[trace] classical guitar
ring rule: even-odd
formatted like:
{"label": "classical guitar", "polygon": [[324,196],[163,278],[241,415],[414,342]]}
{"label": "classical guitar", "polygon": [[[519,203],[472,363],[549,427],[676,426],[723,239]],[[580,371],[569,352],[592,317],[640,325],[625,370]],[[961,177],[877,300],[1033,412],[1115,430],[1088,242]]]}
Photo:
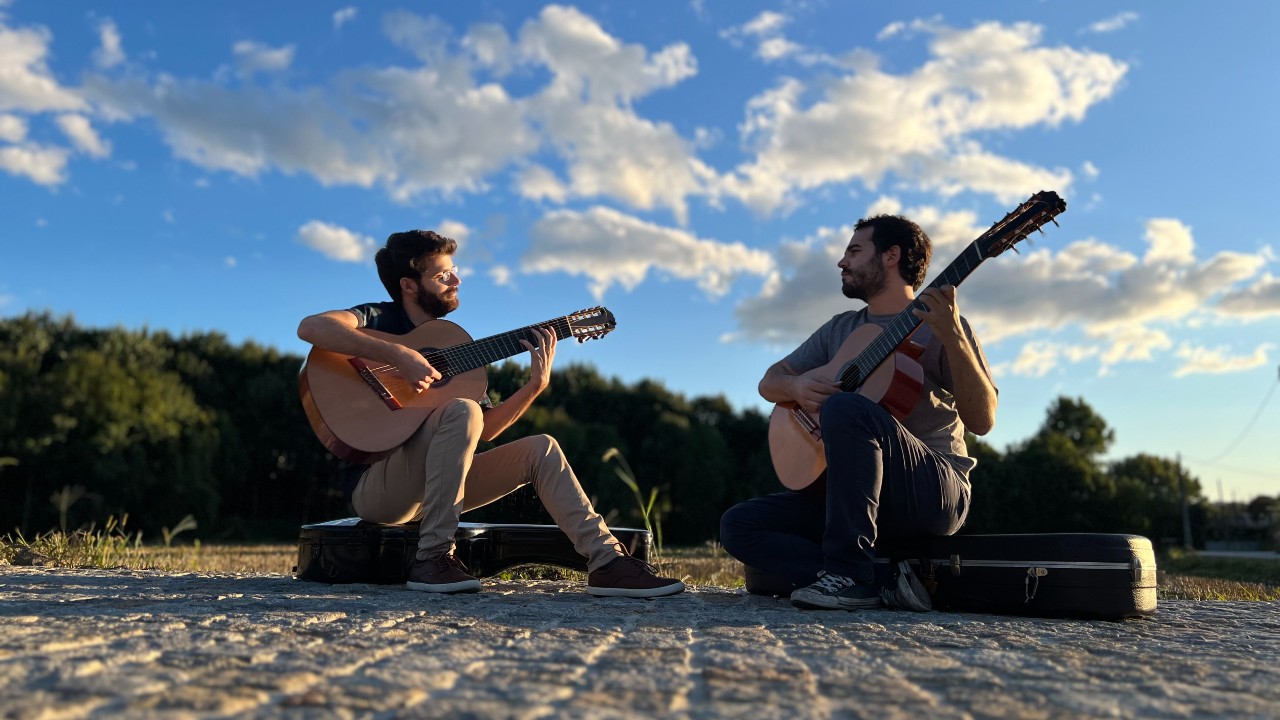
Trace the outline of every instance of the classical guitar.
{"label": "classical guitar", "polygon": [[602,337],[617,326],[613,314],[605,308],[596,307],[475,341],[459,326],[443,318],[426,322],[405,335],[393,335],[362,328],[364,334],[415,349],[443,376],[422,393],[402,378],[394,367],[363,358],[340,354],[317,348],[311,349],[300,374],[300,394],[304,411],[318,439],[337,457],[351,462],[370,463],[386,456],[411,436],[434,409],[451,398],[479,398],[487,391],[486,365],[526,351],[519,340],[534,341],[533,328],[551,328],[560,340],[571,337],[581,342]]}
{"label": "classical guitar", "polygon": [[[877,402],[900,421],[915,407],[923,386],[923,373],[918,361],[922,348],[908,339],[922,322],[912,311],[926,306],[918,298],[883,327],[867,324],[858,327],[845,341],[829,363],[808,373],[837,379],[841,391],[860,393]],[[818,418],[793,403],[775,404],[770,418],[769,437],[770,453],[776,473],[785,487],[796,491],[807,487],[820,477],[827,465]],[[1066,203],[1054,192],[1041,190],[975,240],[929,284],[929,288],[960,284],[983,260],[997,256],[1049,222],[1066,209]]]}

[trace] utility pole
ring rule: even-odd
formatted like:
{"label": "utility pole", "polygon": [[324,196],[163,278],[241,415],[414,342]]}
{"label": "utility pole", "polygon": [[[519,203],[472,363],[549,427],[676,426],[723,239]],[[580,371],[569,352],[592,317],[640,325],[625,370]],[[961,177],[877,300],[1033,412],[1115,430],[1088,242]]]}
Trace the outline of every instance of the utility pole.
{"label": "utility pole", "polygon": [[1183,544],[1185,550],[1192,550],[1192,539],[1185,474],[1182,467],[1180,452],[1176,457],[1176,469],[1179,481],[1181,500],[1181,507],[1183,531]]}

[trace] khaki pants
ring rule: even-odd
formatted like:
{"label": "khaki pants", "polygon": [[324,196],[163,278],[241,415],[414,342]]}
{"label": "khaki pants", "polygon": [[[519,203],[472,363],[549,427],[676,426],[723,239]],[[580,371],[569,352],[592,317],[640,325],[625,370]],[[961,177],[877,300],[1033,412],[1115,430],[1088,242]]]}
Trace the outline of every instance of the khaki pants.
{"label": "khaki pants", "polygon": [[590,504],[556,440],[546,435],[527,437],[476,455],[475,451],[483,424],[481,407],[472,400],[454,399],[436,409],[414,435],[388,457],[371,466],[363,475],[351,499],[358,515],[365,521],[390,524],[418,521],[420,540],[416,557],[421,560],[452,552],[460,514],[493,502],[530,482],[557,525],[572,541],[577,552],[587,558],[589,572],[598,569],[623,553],[622,547]]}

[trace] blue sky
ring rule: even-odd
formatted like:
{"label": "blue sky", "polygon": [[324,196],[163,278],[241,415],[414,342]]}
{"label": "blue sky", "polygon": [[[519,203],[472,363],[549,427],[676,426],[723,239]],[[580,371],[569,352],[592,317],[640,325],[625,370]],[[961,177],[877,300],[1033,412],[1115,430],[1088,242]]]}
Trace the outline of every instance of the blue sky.
{"label": "blue sky", "polygon": [[102,3],[0,0],[0,316],[47,309],[90,325],[221,333],[303,354],[295,325],[306,314],[382,298],[370,256],[391,231],[432,228],[459,239],[463,307],[451,317],[478,338],[600,304],[616,313],[619,329],[598,342],[562,349],[558,362],[585,362],[629,382],[650,376],[687,395],[725,394],[737,407],[769,407],[754,394],[759,375],[832,314],[855,306],[840,295],[835,261],[858,217],[900,211],[920,221],[935,241],[934,271],[1035,190],[1056,190],[1070,205],[1057,227],[982,265],[960,288],[961,309],[977,328],[1002,390],[997,429],[986,438],[1001,450],[1033,433],[1056,396],[1084,397],[1117,432],[1111,458],[1142,452],[1183,459],[1216,501],[1279,493],[1280,244],[1274,218],[1280,97],[1265,78],[1280,65],[1280,6],[1270,2],[1204,3],[925,2],[408,3],[402,6],[336,2]]}

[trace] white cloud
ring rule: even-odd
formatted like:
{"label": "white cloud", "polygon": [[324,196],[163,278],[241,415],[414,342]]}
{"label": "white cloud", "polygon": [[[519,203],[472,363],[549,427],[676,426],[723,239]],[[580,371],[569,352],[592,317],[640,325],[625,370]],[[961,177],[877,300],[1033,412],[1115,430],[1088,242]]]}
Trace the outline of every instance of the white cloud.
{"label": "white cloud", "polygon": [[535,184],[521,185],[545,198],[562,187],[575,197],[612,196],[642,210],[668,206],[682,223],[687,214],[686,197],[700,193],[714,173],[693,156],[693,147],[669,123],[656,123],[640,118],[631,108],[632,102],[656,90],[667,88],[697,73],[697,63],[686,44],[673,44],[651,55],[640,45],[626,45],[606,33],[593,19],[572,8],[551,5],[520,31],[519,53],[529,61],[545,66],[552,75],[551,83],[530,102],[529,111],[567,163],[567,177],[561,185],[535,173]]}
{"label": "white cloud", "polygon": [[[152,118],[175,156],[203,168],[253,177],[272,172],[309,175],[325,186],[381,187],[397,201],[486,191],[497,173],[511,171],[510,183],[526,198],[555,204],[601,197],[643,211],[669,210],[679,224],[687,223],[690,200],[703,197],[714,207],[734,197],[762,212],[797,206],[802,192],[835,183],[859,182],[872,189],[889,176],[904,186],[952,195],[968,191],[1019,200],[1027,187],[1052,187],[1065,193],[1073,178],[1068,169],[1041,167],[998,154],[978,141],[996,132],[1081,119],[1088,108],[1109,96],[1128,68],[1104,54],[1039,46],[1038,26],[988,24],[957,31],[932,21],[912,25],[932,38],[930,61],[902,76],[880,72],[869,54],[850,64],[853,69],[817,90],[791,78],[751,100],[741,131],[753,157],[725,177],[697,156],[708,136],[699,127],[687,138],[673,124],[640,116],[635,103],[696,76],[699,66],[689,46],[679,42],[653,49],[624,42],[578,9],[551,4],[522,26],[514,40],[498,25],[482,24],[459,34],[442,21],[399,11],[384,16],[383,28],[393,43],[418,57],[419,65],[348,69],[318,84],[301,84],[290,76],[259,78],[256,73],[289,68],[294,47],[271,48],[245,40],[233,50],[246,77],[233,85],[223,73],[203,78],[135,74],[128,77],[88,76],[84,91],[112,119]],[[782,31],[786,16],[761,15],[738,32],[745,39]],[[520,97],[497,80],[511,74]]]}
{"label": "white cloud", "polygon": [[1194,262],[1194,244],[1191,229],[1176,219],[1157,218],[1148,221],[1146,231],[1149,248],[1144,260],[1144,264],[1170,263],[1176,265],[1185,265]]}
{"label": "white cloud", "polygon": [[53,40],[51,35],[45,28],[12,29],[0,22],[0,111],[15,110],[34,113],[52,111],[82,111],[86,103],[74,92],[61,86],[53,76],[46,62],[49,43]]}
{"label": "white cloud", "polygon": [[569,197],[570,189],[556,177],[552,171],[542,165],[530,165],[522,170],[517,176],[516,183],[516,189],[523,197],[534,200],[548,200],[558,203],[562,203]]}
{"label": "white cloud", "polygon": [[1069,170],[1041,168],[995,154],[981,146],[976,138],[987,133],[1081,120],[1090,108],[1114,94],[1128,67],[1107,55],[1065,47],[1040,47],[1041,28],[1035,25],[986,23],[961,31],[931,21],[917,21],[912,27],[932,35],[929,60],[913,71],[898,76],[879,69],[871,55],[859,58],[853,71],[812,90],[819,99],[806,105],[810,87],[791,77],[751,100],[741,129],[745,143],[757,151],[754,161],[742,165],[722,185],[722,191],[766,212],[786,205],[792,193],[829,184],[856,181],[874,189],[891,172],[909,184],[952,194],[966,189],[989,194],[1007,203],[1021,198],[1027,187],[1052,187],[1065,192],[1073,178]]}
{"label": "white cloud", "polygon": [[494,284],[498,286],[508,286],[512,285],[512,281],[513,275],[511,269],[505,265],[493,265],[488,270],[489,277]]}
{"label": "white cloud", "polygon": [[1100,171],[1095,164],[1090,161],[1084,161],[1081,166],[1081,173],[1090,179],[1095,179],[1100,175]]}
{"label": "white cloud", "polygon": [[27,132],[27,122],[22,118],[14,115],[4,114],[0,114],[0,141],[11,143],[17,143],[22,141],[26,138]]}
{"label": "white cloud", "polygon": [[356,18],[358,11],[356,7],[352,6],[347,6],[333,13],[332,18],[334,28],[337,29]]}
{"label": "white cloud", "polygon": [[463,244],[468,238],[470,234],[469,228],[463,223],[447,219],[442,221],[436,226],[435,231],[440,234],[453,239]]}
{"label": "white cloud", "polygon": [[1043,377],[1064,362],[1079,363],[1089,358],[1097,357],[1100,348],[1093,346],[1071,345],[1047,340],[1034,340],[1023,345],[1019,353],[1013,361],[994,366],[991,371],[998,376],[1006,374],[1039,378]]}
{"label": "white cloud", "polygon": [[228,256],[224,258],[224,265],[229,268],[235,268],[238,264],[237,258],[233,256]]}
{"label": "white cloud", "polygon": [[313,220],[300,227],[295,240],[303,245],[319,252],[331,259],[346,262],[365,262],[371,260],[377,248],[375,241],[369,237],[339,226],[319,221]]}
{"label": "white cloud", "polygon": [[57,117],[56,122],[61,130],[78,150],[96,158],[105,158],[111,154],[111,144],[100,137],[84,116],[73,114],[65,114]]}
{"label": "white cloud", "polygon": [[234,44],[232,49],[240,74],[247,77],[259,72],[270,73],[278,72],[289,68],[292,64],[296,46],[290,45],[276,49],[254,41],[239,41]]}
{"label": "white cloud", "polygon": [[1280,279],[1266,273],[1252,285],[1226,292],[1216,308],[1225,315],[1252,318],[1267,316],[1280,316]]}
{"label": "white cloud", "polygon": [[0,147],[0,170],[19,177],[24,177],[40,185],[55,186],[66,181],[65,169],[69,153],[64,149],[27,143],[22,145],[15,145]]}
{"label": "white cloud", "polygon": [[725,294],[734,280],[743,275],[767,275],[774,265],[768,254],[748,248],[739,243],[722,243],[699,238],[682,230],[651,224],[607,208],[596,207],[582,213],[564,210],[547,214],[534,225],[530,233],[531,243],[521,262],[523,271],[536,273],[559,272],[586,276],[590,281],[590,290],[598,300],[615,284],[630,292],[652,273],[693,281],[708,295],[714,297]]}
{"label": "white cloud", "polygon": [[1182,342],[1175,353],[1177,357],[1183,359],[1184,363],[1174,373],[1175,378],[1195,374],[1221,374],[1245,371],[1268,364],[1269,351],[1276,346],[1272,343],[1262,343],[1248,355],[1232,356],[1226,347],[1207,348]]}
{"label": "white cloud", "polygon": [[99,25],[100,46],[94,51],[93,57],[94,63],[100,68],[107,69],[121,64],[125,59],[121,36],[115,23],[109,19],[105,19]]}
{"label": "white cloud", "polygon": [[1109,33],[1118,31],[1138,20],[1139,17],[1137,13],[1130,11],[1125,11],[1111,17],[1093,23],[1081,32],[1102,33]]}
{"label": "white cloud", "polygon": [[784,36],[784,28],[792,22],[792,17],[773,11],[764,11],[745,24],[721,31],[720,36],[738,47],[748,40],[755,43],[755,56],[765,62],[770,63],[793,59],[803,65],[813,65],[821,63],[835,64],[834,59],[822,53],[809,50]]}
{"label": "white cloud", "polygon": [[[540,141],[526,122],[522,107],[495,84],[478,85],[464,66],[458,63],[446,67],[359,69],[342,72],[325,85],[290,88],[275,82],[261,86],[249,80],[237,87],[224,86],[216,76],[209,81],[171,77],[116,79],[90,75],[85,90],[106,110],[124,118],[153,117],[175,155],[202,168],[253,177],[269,171],[309,174],[324,185],[383,186],[394,199],[407,201],[428,190],[445,194],[484,190],[486,177],[537,148]],[[243,46],[246,60],[255,55]]]}

